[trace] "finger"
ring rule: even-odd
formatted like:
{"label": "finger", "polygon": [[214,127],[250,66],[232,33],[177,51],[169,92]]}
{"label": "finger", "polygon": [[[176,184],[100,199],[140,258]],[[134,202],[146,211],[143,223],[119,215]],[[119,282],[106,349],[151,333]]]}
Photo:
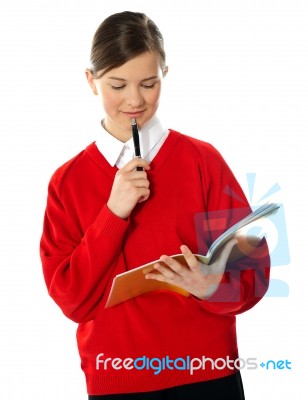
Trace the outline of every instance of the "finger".
{"label": "finger", "polygon": [[160,259],[163,263],[167,265],[169,270],[171,269],[173,271],[177,274],[179,275],[183,275],[187,269],[182,264],[171,257],[164,255],[160,257]]}
{"label": "finger", "polygon": [[182,245],[180,248],[189,267],[192,271],[200,268],[200,263],[191,251],[186,245]]}
{"label": "finger", "polygon": [[161,282],[165,282],[170,283],[168,279],[163,275],[159,273],[155,274],[156,273],[149,273],[145,275],[145,279],[150,280],[150,279],[159,281]]}
{"label": "finger", "polygon": [[126,180],[139,181],[144,183],[146,182],[150,183],[149,182],[147,178],[147,173],[144,171],[134,171],[132,172],[128,172],[124,174],[126,175],[125,178]]}
{"label": "finger", "polygon": [[137,180],[139,181],[134,181],[134,186],[138,188],[142,188],[149,189],[150,183],[149,181],[145,180]]}
{"label": "finger", "polygon": [[227,262],[233,247],[234,247],[234,245],[238,243],[238,241],[237,239],[233,239],[229,241],[228,241],[223,248],[222,252],[221,253],[218,258],[219,263],[225,266]]}
{"label": "finger", "polygon": [[156,263],[154,266],[155,272],[147,273],[145,276],[146,279],[154,279],[159,281],[168,282],[169,282],[171,278],[172,281],[172,277],[174,274],[175,273],[170,270],[168,275],[168,268],[164,266],[160,263]]}
{"label": "finger", "polygon": [[138,199],[138,203],[141,203],[145,201],[149,198],[150,194],[150,190],[149,189],[145,189],[145,191],[143,193],[145,194],[141,195],[142,196]]}
{"label": "finger", "polygon": [[[141,167],[145,169],[145,170],[149,170],[150,168],[150,166],[144,159],[137,157],[135,158],[134,158],[121,168],[121,171],[130,171],[128,172],[134,171],[137,167]],[[142,172],[141,170],[140,172]]]}
{"label": "finger", "polygon": [[170,267],[160,263],[156,263],[154,266],[155,270],[159,271],[165,278],[173,280],[176,276],[176,272],[169,268]]}

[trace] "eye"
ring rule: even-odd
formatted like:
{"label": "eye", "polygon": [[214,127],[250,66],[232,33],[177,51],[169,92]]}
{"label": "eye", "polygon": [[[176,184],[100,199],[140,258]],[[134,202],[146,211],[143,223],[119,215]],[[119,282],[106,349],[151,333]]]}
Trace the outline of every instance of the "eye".
{"label": "eye", "polygon": [[125,85],[119,86],[115,86],[111,85],[111,88],[114,90],[119,91],[125,88]]}
{"label": "eye", "polygon": [[154,87],[156,84],[156,82],[152,84],[149,84],[145,85],[147,84],[142,84],[141,86],[146,89],[150,89],[154,88]]}

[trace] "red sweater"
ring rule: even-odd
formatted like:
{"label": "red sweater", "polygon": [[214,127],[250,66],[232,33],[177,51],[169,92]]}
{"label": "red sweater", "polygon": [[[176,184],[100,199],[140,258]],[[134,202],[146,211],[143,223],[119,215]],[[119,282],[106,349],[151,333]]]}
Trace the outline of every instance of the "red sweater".
{"label": "red sweater", "polygon": [[[151,195],[147,201],[136,206],[128,220],[123,220],[113,214],[106,205],[117,169],[109,165],[94,143],[57,170],[50,181],[43,233],[41,241],[41,256],[45,281],[51,296],[67,317],[78,323],[77,337],[82,369],[86,376],[88,393],[92,395],[149,391],[226,376],[235,372],[231,363],[238,358],[235,319],[235,315],[252,308],[267,291],[269,259],[267,252],[261,257],[242,258],[238,263],[228,264],[226,273],[217,291],[210,299],[203,301],[164,290],[148,293],[110,308],[104,309],[113,278],[117,274],[157,259],[163,254],[178,254],[180,245],[185,244],[195,253],[205,253],[212,242],[227,227],[239,219],[238,208],[247,214],[249,206],[238,183],[220,154],[211,145],[171,130],[168,138],[151,164],[151,169],[148,173]],[[226,224],[221,230],[210,231],[204,228],[208,219],[205,212],[223,211]],[[200,366],[203,358],[231,360],[228,365],[222,360],[213,365],[211,360]],[[196,369],[188,370],[191,365]]]}

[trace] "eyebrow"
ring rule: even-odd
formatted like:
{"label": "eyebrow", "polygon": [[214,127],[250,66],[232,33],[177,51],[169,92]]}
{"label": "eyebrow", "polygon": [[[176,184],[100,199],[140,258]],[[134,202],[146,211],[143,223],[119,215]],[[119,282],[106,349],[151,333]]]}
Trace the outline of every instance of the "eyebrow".
{"label": "eyebrow", "polygon": [[[116,77],[107,77],[107,79],[121,81],[121,82],[125,82],[126,80],[122,78]],[[159,77],[157,76],[152,76],[148,78],[146,78],[140,81],[142,82],[154,79],[156,79]]]}

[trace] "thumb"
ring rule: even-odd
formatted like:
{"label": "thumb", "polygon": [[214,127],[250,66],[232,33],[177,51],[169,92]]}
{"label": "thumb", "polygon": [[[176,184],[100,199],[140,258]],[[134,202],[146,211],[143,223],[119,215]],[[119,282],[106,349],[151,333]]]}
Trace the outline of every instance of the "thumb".
{"label": "thumb", "polygon": [[227,262],[231,252],[235,244],[236,245],[238,242],[238,240],[234,238],[230,240],[224,245],[224,246],[218,258],[217,262],[218,262],[224,269]]}

